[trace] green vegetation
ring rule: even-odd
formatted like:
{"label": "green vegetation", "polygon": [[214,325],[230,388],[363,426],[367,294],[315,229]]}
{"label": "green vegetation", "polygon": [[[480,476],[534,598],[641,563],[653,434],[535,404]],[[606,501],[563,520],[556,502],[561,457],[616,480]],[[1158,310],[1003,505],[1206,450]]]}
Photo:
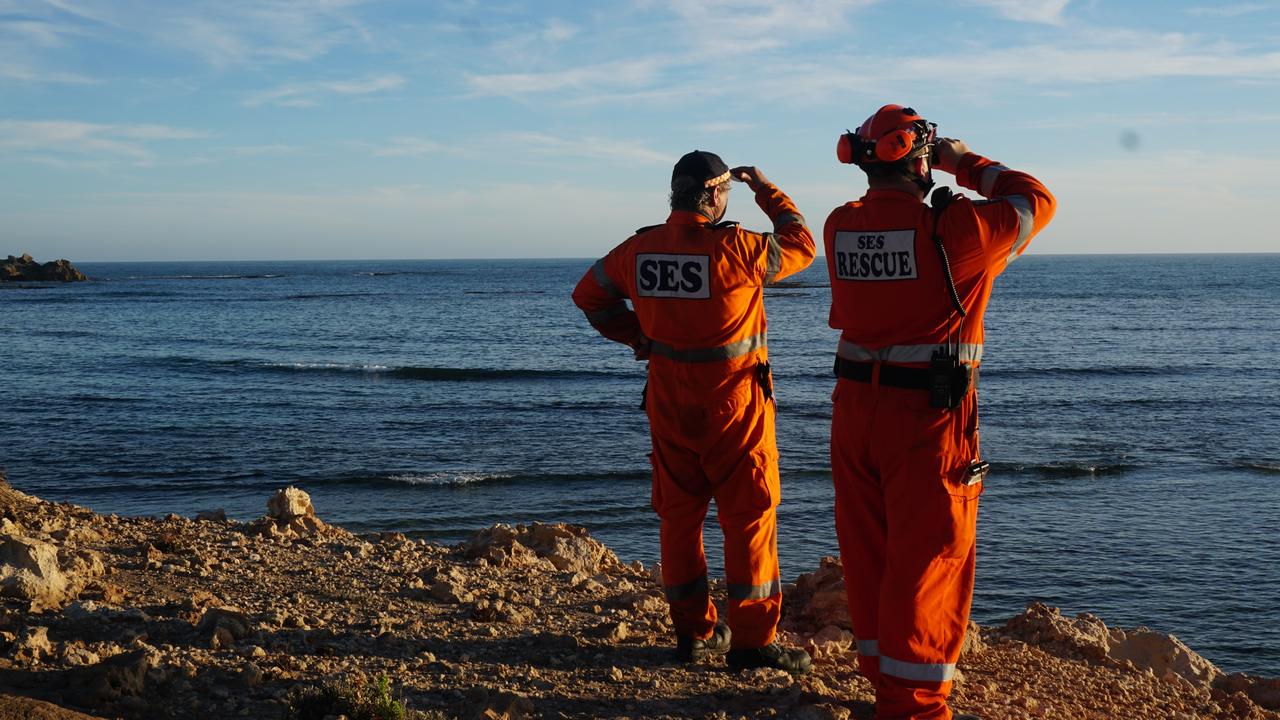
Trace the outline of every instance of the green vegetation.
{"label": "green vegetation", "polygon": [[344,716],[350,720],[442,720],[447,715],[409,710],[391,695],[389,678],[384,673],[371,683],[364,677],[348,682],[327,681],[322,684],[296,688],[288,696],[287,720],[320,720],[332,716]]}

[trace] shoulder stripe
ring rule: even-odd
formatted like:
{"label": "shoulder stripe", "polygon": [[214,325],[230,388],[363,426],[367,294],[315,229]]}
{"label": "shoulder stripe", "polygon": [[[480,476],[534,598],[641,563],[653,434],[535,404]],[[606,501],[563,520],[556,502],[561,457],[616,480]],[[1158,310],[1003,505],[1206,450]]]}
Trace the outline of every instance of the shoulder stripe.
{"label": "shoulder stripe", "polygon": [[604,268],[604,259],[602,258],[592,266],[593,277],[601,289],[613,296],[617,298],[624,298],[625,296],[617,287],[610,278]]}
{"label": "shoulder stripe", "polygon": [[764,281],[766,285],[773,283],[778,273],[780,272],[782,263],[781,248],[778,238],[774,233],[766,233],[764,236],[767,241],[766,270]]}
{"label": "shoulder stripe", "polygon": [[1030,239],[1031,232],[1034,227],[1034,216],[1030,202],[1025,196],[1013,195],[1006,198],[1018,214],[1019,222],[1018,235],[1012,246],[1008,261],[1014,260],[1022,253]]}
{"label": "shoulder stripe", "polygon": [[774,231],[777,232],[786,225],[794,223],[805,225],[805,221],[802,215],[795,213],[783,213],[773,219]]}
{"label": "shoulder stripe", "polygon": [[983,169],[981,175],[978,189],[981,194],[986,197],[990,197],[993,193],[996,180],[1001,173],[1009,169],[1008,167],[998,164],[994,164]]}

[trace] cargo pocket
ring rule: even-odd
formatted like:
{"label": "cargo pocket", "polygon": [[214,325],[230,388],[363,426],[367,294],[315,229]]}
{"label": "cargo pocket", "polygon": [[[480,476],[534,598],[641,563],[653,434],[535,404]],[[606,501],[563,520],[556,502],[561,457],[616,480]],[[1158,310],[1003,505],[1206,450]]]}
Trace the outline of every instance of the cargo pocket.
{"label": "cargo pocket", "polygon": [[[946,491],[945,497],[947,518],[938,525],[939,556],[956,560],[966,558],[972,549],[976,535],[976,523],[980,496],[985,488],[985,482],[980,480],[970,483],[968,472],[970,461],[966,459],[944,472],[942,481]],[[970,456],[959,456],[964,459]]]}
{"label": "cargo pocket", "polygon": [[732,475],[715,492],[718,512],[725,515],[742,515],[757,516],[776,507],[780,499],[776,452],[758,448],[742,458]]}
{"label": "cargo pocket", "polygon": [[776,450],[757,449],[751,452],[752,468],[752,476],[757,489],[757,497],[753,507],[759,510],[766,510],[777,507],[780,501],[780,477],[778,467],[778,454]]}

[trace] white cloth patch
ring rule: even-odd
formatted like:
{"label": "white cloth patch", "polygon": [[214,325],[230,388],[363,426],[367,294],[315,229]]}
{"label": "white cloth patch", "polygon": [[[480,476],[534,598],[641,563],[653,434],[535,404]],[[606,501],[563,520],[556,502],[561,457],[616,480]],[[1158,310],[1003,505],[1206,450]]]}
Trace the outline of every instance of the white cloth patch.
{"label": "white cloth patch", "polygon": [[710,299],[710,257],[705,255],[643,253],[636,256],[636,287],[638,296],[695,299]]}
{"label": "white cloth patch", "polygon": [[861,281],[879,281],[913,279],[917,277],[915,246],[915,229],[903,230],[855,232],[839,231],[835,234],[834,247],[836,274],[837,279]]}

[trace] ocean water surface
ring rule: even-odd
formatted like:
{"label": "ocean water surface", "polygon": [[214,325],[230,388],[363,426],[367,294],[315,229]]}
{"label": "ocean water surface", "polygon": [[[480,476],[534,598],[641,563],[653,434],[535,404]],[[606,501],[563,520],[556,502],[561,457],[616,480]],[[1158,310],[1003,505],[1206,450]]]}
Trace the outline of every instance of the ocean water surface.
{"label": "ocean water surface", "polygon": [[[657,560],[657,521],[648,505],[647,423],[637,406],[645,372],[625,348],[597,337],[568,297],[590,260],[232,263],[84,263],[87,284],[0,286],[0,356],[8,386],[0,413],[0,464],[25,492],[122,514],[188,514],[220,507],[241,520],[259,517],[272,490],[291,483],[309,491],[323,519],[360,531],[397,531],[451,543],[493,523],[568,522],[584,525],[625,559]],[[981,389],[984,455],[994,465],[981,503],[975,619],[985,623],[1005,620],[1033,600],[1101,616],[1108,624],[1170,631],[1224,669],[1280,677],[1280,255],[1031,256],[1016,261],[998,282],[988,317]],[[784,580],[814,569],[822,556],[836,553],[828,454],[832,355],[837,334],[826,326],[826,270],[822,261],[765,294],[778,395],[783,497],[778,519]],[[714,524],[707,534],[712,565],[720,564]]]}

